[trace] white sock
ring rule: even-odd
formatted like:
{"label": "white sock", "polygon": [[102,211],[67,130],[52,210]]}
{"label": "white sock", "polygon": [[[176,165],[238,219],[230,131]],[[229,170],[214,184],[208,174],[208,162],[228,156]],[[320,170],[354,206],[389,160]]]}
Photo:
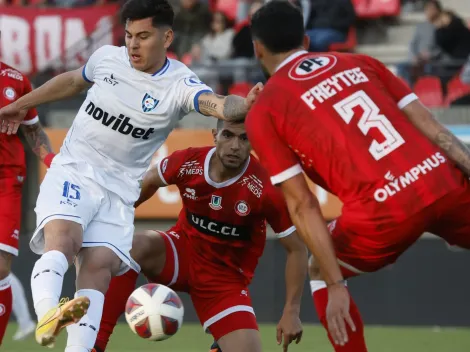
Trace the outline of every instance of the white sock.
{"label": "white sock", "polygon": [[12,311],[17,321],[20,330],[24,329],[33,321],[30,313],[24,289],[22,284],[18,278],[12,273],[10,273],[10,281],[13,299]]}
{"label": "white sock", "polygon": [[311,291],[312,295],[317,291],[319,290],[327,287],[326,282],[321,280],[311,280],[310,283]]}
{"label": "white sock", "polygon": [[75,297],[85,296],[90,299],[90,305],[87,313],[77,324],[73,324],[67,327],[68,337],[65,352],[88,352],[93,348],[96,340],[100,325],[104,303],[104,296],[100,291],[89,289],[83,289],[76,292]]}
{"label": "white sock", "polygon": [[[326,282],[321,280],[311,280],[310,282],[310,286],[312,295],[317,291],[327,287]],[[347,286],[347,283],[344,284]]]}
{"label": "white sock", "polygon": [[54,250],[46,253],[36,262],[32,272],[31,280],[32,298],[33,296],[34,307],[39,320],[51,309],[58,304],[62,289],[64,275],[68,268],[68,262],[64,254],[59,251]]}

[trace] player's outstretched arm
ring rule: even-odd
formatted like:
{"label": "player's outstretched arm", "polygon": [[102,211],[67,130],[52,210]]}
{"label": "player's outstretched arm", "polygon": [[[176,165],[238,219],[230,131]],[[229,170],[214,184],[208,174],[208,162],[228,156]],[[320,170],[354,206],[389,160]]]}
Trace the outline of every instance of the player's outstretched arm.
{"label": "player's outstretched arm", "polygon": [[436,120],[430,111],[417,100],[406,106],[403,110],[413,124],[426,136],[434,143],[444,150],[445,154],[458,165],[461,170],[470,178],[470,149],[467,147],[453,134],[444,126]]}
{"label": "player's outstretched arm", "polygon": [[[23,96],[11,104],[0,109],[0,121],[3,121],[2,133],[8,132],[5,127],[9,121],[17,123],[23,120],[29,110],[41,104],[56,101],[70,97],[71,97],[79,93],[90,84],[83,78],[82,74],[83,66],[82,68],[64,73],[57,76],[48,81],[43,85]],[[9,133],[16,133],[17,126],[13,132],[13,125],[8,127],[10,128]]]}
{"label": "player's outstretched arm", "polygon": [[243,120],[263,88],[262,83],[258,83],[249,93],[247,97],[245,98],[235,95],[224,96],[209,92],[201,94],[198,99],[199,111],[203,114],[209,116],[213,116],[219,119],[233,121]]}
{"label": "player's outstretched arm", "polygon": [[81,68],[63,73],[53,78],[31,92],[17,100],[15,103],[19,109],[29,110],[30,108],[35,107],[44,103],[52,102],[71,97],[76,95],[86,88],[90,86],[90,83],[85,80],[82,73],[83,71],[83,66]]}
{"label": "player's outstretched arm", "polygon": [[283,350],[287,351],[289,344],[295,340],[298,344],[301,339],[303,330],[299,319],[301,298],[305,281],[307,274],[308,259],[306,246],[299,237],[296,231],[291,234],[291,235],[284,237],[279,240],[285,249],[287,253],[285,272],[286,290],[286,299],[282,317],[277,327],[277,341],[280,345],[283,341]]}
{"label": "player's outstretched arm", "polygon": [[30,125],[22,125],[21,130],[33,152],[49,167],[51,162],[54,155],[51,145],[50,141],[40,122],[39,121],[35,123]]}
{"label": "player's outstretched arm", "polygon": [[158,166],[153,168],[146,172],[143,179],[142,183],[141,192],[139,198],[136,202],[134,206],[136,208],[143,203],[152,197],[157,191],[160,187],[164,187],[168,185],[162,180],[159,174],[158,170]]}
{"label": "player's outstretched arm", "polygon": [[344,285],[343,278],[336,256],[332,240],[324,219],[322,215],[320,206],[316,197],[309,189],[303,174],[299,174],[281,183],[281,187],[285,197],[291,218],[297,229],[299,235],[320,265],[324,281],[326,281],[328,288],[329,301],[327,309],[327,319],[330,332],[336,344],[345,344],[348,340],[345,321],[349,324],[352,330],[355,331],[355,327],[349,313],[349,293]]}

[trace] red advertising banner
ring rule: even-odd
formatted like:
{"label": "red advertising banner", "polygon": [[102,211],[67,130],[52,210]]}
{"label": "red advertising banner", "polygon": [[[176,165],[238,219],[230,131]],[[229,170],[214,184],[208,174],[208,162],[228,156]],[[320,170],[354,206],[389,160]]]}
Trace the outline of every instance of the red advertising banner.
{"label": "red advertising banner", "polygon": [[[170,186],[159,190],[153,197],[136,209],[135,216],[139,219],[151,219],[162,218],[166,219],[177,218],[182,206],[180,195],[176,186]],[[177,150],[193,147],[213,145],[213,138],[211,132],[207,130],[189,130],[183,129],[173,131],[167,140],[155,154],[151,164],[154,165],[160,160]],[[341,212],[341,203],[337,198],[318,186],[308,181],[311,189],[316,195],[321,205],[323,214],[328,219],[332,219],[338,216]],[[52,145],[53,150],[59,151],[68,130],[58,129],[46,129]],[[41,182],[46,172],[45,166],[39,162],[40,167],[39,174]]]}
{"label": "red advertising banner", "polygon": [[115,44],[114,26],[116,13],[118,9],[117,5],[104,5],[106,6],[86,7],[73,9],[61,8],[0,7],[0,28],[1,32],[0,49],[0,60],[14,67],[27,75],[49,68],[56,69],[73,69],[82,66],[94,50],[105,44]]}

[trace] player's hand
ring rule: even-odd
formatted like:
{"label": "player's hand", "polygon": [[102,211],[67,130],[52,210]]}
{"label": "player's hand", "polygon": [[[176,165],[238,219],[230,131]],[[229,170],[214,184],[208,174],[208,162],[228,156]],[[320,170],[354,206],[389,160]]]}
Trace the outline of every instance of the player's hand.
{"label": "player's hand", "polygon": [[20,109],[15,103],[6,106],[0,109],[0,119],[1,133],[6,133],[9,135],[16,134],[19,126],[26,116],[27,110]]}
{"label": "player's hand", "polygon": [[303,330],[301,322],[298,313],[294,312],[287,312],[285,311],[280,321],[277,326],[277,341],[278,345],[283,344],[283,351],[287,352],[289,344],[295,340],[297,345],[301,341]]}
{"label": "player's hand", "polygon": [[246,106],[248,110],[249,110],[256,100],[259,95],[262,91],[264,87],[264,85],[263,84],[259,82],[251,89],[246,98],[245,101]]}
{"label": "player's hand", "polygon": [[326,315],[328,324],[328,329],[335,343],[342,346],[348,342],[348,337],[346,324],[348,324],[354,333],[356,330],[354,323],[349,313],[350,303],[350,297],[346,287],[342,284],[336,284],[328,287],[328,303],[326,311]]}

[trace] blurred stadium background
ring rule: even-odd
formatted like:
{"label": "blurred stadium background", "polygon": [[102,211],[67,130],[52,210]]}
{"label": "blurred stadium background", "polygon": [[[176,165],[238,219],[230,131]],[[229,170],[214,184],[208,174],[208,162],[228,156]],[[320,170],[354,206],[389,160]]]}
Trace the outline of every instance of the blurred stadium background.
{"label": "blurred stadium background", "polygon": [[[424,0],[302,0],[295,2],[302,8],[308,33],[314,38],[325,37],[324,43],[315,39],[312,49],[365,53],[380,59],[415,90],[425,104],[466,143],[470,143],[470,30],[463,26],[452,25],[460,21],[470,24],[470,0],[442,0],[443,7],[454,15],[451,25],[437,29],[426,20]],[[460,328],[470,327],[469,280],[470,257],[468,253],[450,248],[442,241],[425,233],[422,239],[393,266],[379,272],[350,280],[350,288],[361,310],[366,324],[370,326],[402,326],[398,328],[374,327],[367,329],[372,351],[446,351],[457,352],[470,350],[470,331]],[[56,74],[82,66],[94,50],[104,44],[122,45],[124,32],[118,18],[120,1],[106,0],[0,0],[0,59],[27,74],[37,87]],[[254,60],[249,27],[249,16],[263,1],[246,0],[171,0],[177,12],[175,23],[176,40],[169,55],[186,63],[207,83],[220,93],[245,94],[254,83],[264,78]],[[284,296],[284,253],[271,236],[251,288],[258,319],[265,324],[274,324],[281,315]],[[122,325],[111,346],[110,351],[206,351],[210,340],[198,326],[190,301],[184,296],[187,311],[184,331],[169,342],[154,346],[131,336],[128,328]],[[29,290],[30,273],[36,257],[30,251],[27,244],[35,226],[34,206],[44,169],[31,153],[27,152],[28,176],[24,191],[20,257],[14,264],[13,270]],[[136,212],[136,231],[150,228],[166,230],[174,223],[181,204],[177,191],[171,187],[160,191]],[[194,114],[183,119],[168,141],[155,155],[154,162],[177,149],[212,143],[209,131],[214,125],[213,119]],[[83,98],[83,94],[74,99],[40,107],[39,114],[57,152]],[[322,329],[307,325],[303,345],[294,347],[294,351],[331,351]],[[325,216],[330,220],[341,212],[341,203],[316,185],[311,185],[321,202]],[[303,303],[302,320],[309,324],[317,321],[307,284]],[[274,325],[263,325],[262,333],[266,351],[279,350],[274,341]],[[40,349],[30,341],[14,344],[7,341],[5,351],[35,351]],[[73,294],[74,274],[71,269],[65,283],[65,294]]]}

